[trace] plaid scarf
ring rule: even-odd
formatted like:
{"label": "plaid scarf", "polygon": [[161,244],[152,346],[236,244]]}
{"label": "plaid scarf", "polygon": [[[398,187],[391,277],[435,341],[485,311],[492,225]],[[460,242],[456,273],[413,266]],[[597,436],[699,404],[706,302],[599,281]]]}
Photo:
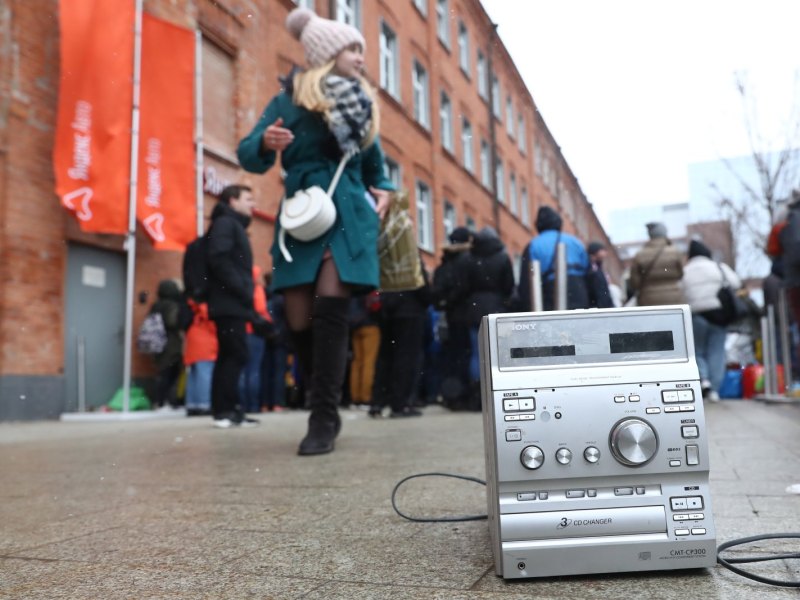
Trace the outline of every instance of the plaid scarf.
{"label": "plaid scarf", "polygon": [[372,113],[372,102],[360,85],[358,80],[346,78],[336,75],[328,75],[323,83],[323,90],[325,97],[333,102],[328,121],[329,127],[336,139],[339,147],[343,153],[355,153],[359,151],[361,143],[366,137],[369,130]]}

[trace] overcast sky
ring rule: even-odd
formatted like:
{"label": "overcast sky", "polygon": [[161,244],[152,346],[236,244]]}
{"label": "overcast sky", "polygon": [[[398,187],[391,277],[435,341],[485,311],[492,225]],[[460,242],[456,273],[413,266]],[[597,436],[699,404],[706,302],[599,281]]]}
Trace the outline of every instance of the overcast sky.
{"label": "overcast sky", "polygon": [[545,120],[598,216],[605,221],[610,210],[637,205],[688,201],[687,164],[749,154],[741,101],[735,90],[735,71],[746,72],[762,132],[773,151],[784,145],[786,124],[796,119],[800,101],[797,79],[800,71],[800,0],[482,0]]}

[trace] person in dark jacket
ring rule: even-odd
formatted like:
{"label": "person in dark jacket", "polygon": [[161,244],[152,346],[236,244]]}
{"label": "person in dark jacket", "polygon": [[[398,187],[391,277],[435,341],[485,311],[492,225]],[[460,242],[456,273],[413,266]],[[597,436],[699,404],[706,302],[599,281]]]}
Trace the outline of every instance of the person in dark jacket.
{"label": "person in dark jacket", "polygon": [[471,349],[469,327],[469,306],[468,302],[470,251],[472,247],[472,233],[465,227],[458,227],[452,231],[449,237],[450,244],[444,247],[441,263],[434,272],[432,291],[434,306],[445,314],[445,326],[438,329],[446,333],[441,336],[442,352],[442,374],[440,391],[444,405],[452,410],[461,410],[466,408],[469,397],[469,368]]}
{"label": "person in dark jacket", "polygon": [[587,288],[589,295],[590,307],[597,308],[613,308],[615,305],[611,295],[608,279],[608,276],[603,269],[603,262],[608,252],[604,244],[596,241],[590,243],[587,248],[590,261],[590,269],[587,275]]}
{"label": "person in dark jacket", "polygon": [[531,261],[538,260],[540,264],[543,309],[547,311],[555,309],[555,291],[556,249],[559,243],[565,243],[567,268],[567,309],[577,309],[588,308],[590,303],[586,280],[586,275],[590,268],[588,256],[583,243],[573,235],[561,231],[563,221],[560,215],[550,206],[541,206],[537,212],[536,227],[539,235],[533,239],[523,253],[521,262],[519,290],[520,301],[525,310],[532,310],[532,296],[530,278]]}
{"label": "person in dark jacket", "polygon": [[211,216],[211,224],[207,233],[208,289],[209,316],[216,323],[218,343],[218,354],[212,377],[212,414],[215,427],[252,426],[258,423],[255,419],[247,418],[241,406],[238,389],[240,375],[248,359],[246,325],[255,319],[253,269],[253,256],[246,230],[250,223],[255,200],[250,188],[242,185],[230,185],[223,189]]}
{"label": "person in dark jacket", "polygon": [[483,315],[506,312],[514,289],[513,266],[502,242],[493,228],[485,227],[474,236],[468,267],[468,283],[467,318],[469,326],[471,355],[470,362],[470,396],[467,409],[480,410],[479,381],[480,377],[478,347],[478,332]]}
{"label": "person in dark jacket", "polygon": [[180,284],[175,279],[166,279],[159,283],[156,301],[151,308],[149,312],[161,314],[167,334],[167,342],[163,351],[155,356],[155,362],[157,370],[154,403],[155,408],[166,407],[177,403],[172,392],[179,378],[183,368],[182,353],[183,336],[180,324],[181,306],[184,302]]}

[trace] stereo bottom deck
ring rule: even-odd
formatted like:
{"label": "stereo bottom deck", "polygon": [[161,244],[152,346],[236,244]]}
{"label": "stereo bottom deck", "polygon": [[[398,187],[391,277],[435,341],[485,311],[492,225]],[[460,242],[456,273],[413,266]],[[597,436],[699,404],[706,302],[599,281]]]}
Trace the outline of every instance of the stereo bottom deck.
{"label": "stereo bottom deck", "polygon": [[505,542],[501,543],[502,575],[505,579],[545,577],[596,573],[631,572],[713,567],[716,562],[715,540],[689,540],[678,542],[670,540],[665,533],[645,534]]}

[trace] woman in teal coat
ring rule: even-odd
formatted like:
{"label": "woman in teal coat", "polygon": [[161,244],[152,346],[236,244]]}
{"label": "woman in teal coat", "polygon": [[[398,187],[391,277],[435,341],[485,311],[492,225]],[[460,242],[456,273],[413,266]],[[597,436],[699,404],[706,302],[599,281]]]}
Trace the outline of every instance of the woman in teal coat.
{"label": "woman in teal coat", "polygon": [[273,166],[280,151],[282,168],[286,171],[285,197],[315,185],[327,190],[342,156],[351,155],[332,197],[338,214],[330,231],[307,243],[285,235],[291,262],[282,254],[277,243],[281,224],[275,223],[275,240],[271,251],[273,262],[273,288],[285,295],[286,316],[294,349],[310,394],[309,431],[300,444],[299,455],[311,455],[332,452],[341,424],[337,408],[345,375],[349,331],[347,315],[350,294],[376,289],[379,282],[377,246],[380,218],[385,214],[393,187],[384,174],[384,159],[377,137],[379,117],[373,91],[362,76],[364,39],[358,30],[346,24],[320,18],[306,9],[294,9],[288,16],[286,26],[303,44],[310,69],[293,76],[284,91],[271,100],[252,132],[240,142],[237,155],[245,170],[262,174]]}

